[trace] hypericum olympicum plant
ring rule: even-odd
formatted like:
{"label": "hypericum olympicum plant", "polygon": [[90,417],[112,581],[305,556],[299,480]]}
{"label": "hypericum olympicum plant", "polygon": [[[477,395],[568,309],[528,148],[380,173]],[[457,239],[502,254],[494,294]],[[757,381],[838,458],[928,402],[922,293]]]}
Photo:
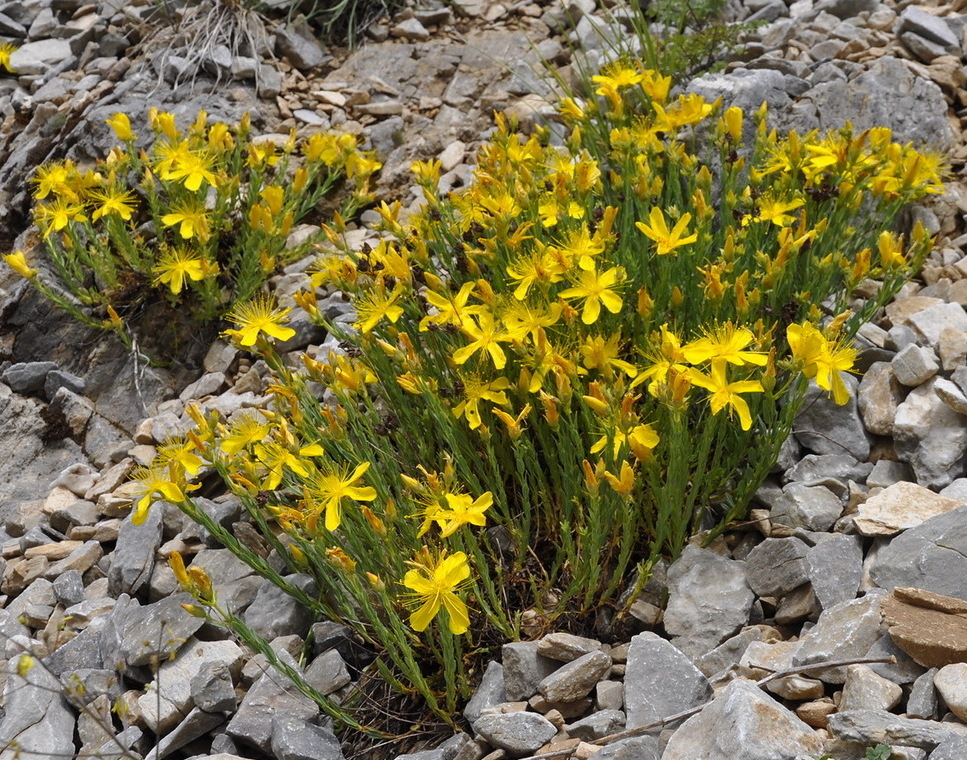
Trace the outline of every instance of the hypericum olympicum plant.
{"label": "hypericum olympicum plant", "polygon": [[130,343],[127,319],[152,302],[168,302],[172,314],[189,315],[203,324],[220,318],[237,302],[247,302],[279,268],[310,251],[309,244],[288,245],[291,230],[315,211],[318,203],[348,181],[352,185],[341,209],[347,217],[371,200],[369,180],[380,165],[348,134],[320,132],[298,140],[294,131],[280,144],[253,137],[247,115],[237,126],[210,122],[203,111],[186,131],[178,130],[172,113],[150,112],[151,142],[141,150],[127,114],[117,113],[106,121],[122,143],[94,167],[84,168],[70,160],[50,162],[39,167],[34,177],[34,220],[60,282],[47,280],[27,265],[23,252],[7,255],[6,260],[53,301],[89,325],[114,331]]}
{"label": "hypericum olympicum plant", "polygon": [[[740,517],[778,455],[811,380],[842,405],[849,397],[842,375],[854,366],[853,334],[864,319],[892,296],[924,258],[931,242],[919,223],[906,237],[890,228],[903,205],[941,190],[939,157],[893,142],[889,129],[779,135],[766,129],[764,109],[753,116],[689,95],[671,97],[668,77],[623,62],[594,77],[597,100],[562,102],[567,143],[553,146],[545,130],[526,137],[500,117],[493,139],[481,150],[472,185],[443,198],[436,193],[440,162],[419,163],[413,169],[429,203],[405,223],[397,206],[381,205],[383,238],[351,251],[335,226],[326,229],[333,245],[320,258],[298,304],[344,342],[340,352],[283,359],[272,350],[285,316],[268,306],[236,311],[230,338],[262,355],[275,374],[271,409],[242,411],[226,420],[192,410],[196,428],[189,439],[204,468],[218,473],[292,570],[310,573],[325,592],[310,608],[350,625],[381,654],[374,668],[418,692],[447,721],[467,687],[468,653],[578,620],[606,627],[620,622],[657,559],[676,556],[690,536],[704,529],[710,539]],[[248,550],[193,503],[187,484],[196,480],[179,454],[162,453],[141,477],[141,497],[172,499],[249,562]],[[350,331],[328,322],[317,306],[319,295],[337,289],[349,295],[357,315]],[[879,283],[867,301],[853,300],[855,288],[871,278]],[[745,122],[755,118],[755,144],[742,144]]]}

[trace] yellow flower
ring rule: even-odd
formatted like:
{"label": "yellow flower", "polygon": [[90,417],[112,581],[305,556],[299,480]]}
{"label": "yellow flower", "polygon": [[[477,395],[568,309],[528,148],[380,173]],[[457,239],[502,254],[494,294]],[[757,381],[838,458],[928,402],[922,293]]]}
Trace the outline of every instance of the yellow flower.
{"label": "yellow flower", "polygon": [[229,434],[221,439],[221,449],[227,454],[236,454],[246,447],[264,440],[271,429],[268,425],[264,425],[255,417],[247,415],[232,424]]}
{"label": "yellow flower", "polygon": [[170,141],[177,141],[179,133],[176,127],[174,115],[172,113],[159,111],[154,107],[149,108],[149,121],[152,128],[155,132],[164,134]]}
{"label": "yellow flower", "polygon": [[584,305],[582,313],[582,322],[587,325],[593,324],[599,317],[602,304],[609,311],[614,314],[618,313],[622,307],[622,299],[613,289],[624,277],[624,270],[620,267],[613,267],[599,275],[596,269],[582,270],[575,287],[564,289],[559,293],[562,298],[571,298],[584,299]]}
{"label": "yellow flower", "polygon": [[174,164],[165,170],[158,170],[164,180],[182,180],[186,189],[196,193],[201,187],[203,181],[213,186],[217,186],[218,178],[211,170],[214,164],[214,159],[210,154],[187,150],[178,151],[172,162]]}
{"label": "yellow flower", "polygon": [[66,162],[48,163],[37,168],[35,176],[30,180],[38,186],[34,193],[34,198],[40,200],[47,198],[51,194],[62,196],[66,196],[71,200],[77,200],[77,195],[71,185],[72,178],[76,176],[76,170],[71,161]]}
{"label": "yellow flower", "polygon": [[205,243],[208,239],[210,234],[208,217],[204,206],[193,200],[184,200],[173,204],[174,211],[162,216],[162,223],[166,226],[172,226],[179,225],[179,233],[183,239],[190,239],[197,236],[200,242]]}
{"label": "yellow flower", "polygon": [[309,471],[300,456],[288,449],[285,445],[278,443],[257,443],[254,447],[254,454],[259,463],[266,468],[266,476],[263,486],[263,490],[275,490],[282,481],[283,473],[286,468],[300,476],[305,477],[309,475]]}
{"label": "yellow flower", "polygon": [[467,361],[478,351],[484,351],[489,355],[494,366],[498,370],[503,369],[506,364],[506,356],[499,344],[501,340],[505,341],[509,339],[509,335],[496,324],[492,315],[485,310],[478,316],[479,324],[470,319],[462,327],[463,332],[474,340],[453,353],[453,360],[460,366]]}
{"label": "yellow flower", "polygon": [[136,507],[131,519],[136,526],[143,523],[147,517],[148,509],[152,502],[160,498],[177,505],[186,500],[186,492],[201,487],[197,485],[188,485],[184,478],[184,467],[180,472],[176,463],[170,462],[147,468],[143,467],[134,471],[133,476],[136,481]]}
{"label": "yellow flower", "polygon": [[623,372],[630,378],[634,378],[638,372],[637,368],[632,364],[619,358],[620,350],[620,336],[616,333],[610,337],[607,341],[601,336],[588,337],[579,350],[584,358],[584,367],[588,369],[598,369],[606,379],[610,380],[614,374],[613,369],[617,369]]}
{"label": "yellow flower", "polygon": [[306,506],[314,512],[306,522],[310,530],[315,530],[318,517],[321,512],[325,512],[325,529],[333,532],[341,525],[341,506],[344,499],[369,502],[377,499],[377,493],[374,487],[356,485],[371,466],[371,462],[362,462],[348,475],[345,470],[335,470],[313,477],[305,490]]}
{"label": "yellow flower", "polygon": [[616,492],[624,496],[629,496],[632,492],[635,480],[635,476],[634,469],[629,465],[627,461],[623,461],[621,465],[619,478],[607,471],[603,472],[603,477]]}
{"label": "yellow flower", "polygon": [[31,268],[27,263],[25,255],[23,251],[18,251],[3,256],[4,261],[18,274],[25,278],[30,279],[37,275],[38,270]]}
{"label": "yellow flower", "polygon": [[744,114],[741,108],[734,106],[727,108],[723,115],[722,121],[725,131],[734,142],[738,142],[741,138],[742,132]]}
{"label": "yellow flower", "polygon": [[441,537],[447,537],[455,533],[457,529],[466,524],[481,526],[486,524],[485,512],[493,505],[493,492],[487,491],[475,500],[468,494],[461,494],[447,493],[445,497],[448,509],[439,509],[432,518],[441,528]]}
{"label": "yellow flower", "polygon": [[830,392],[835,402],[841,406],[849,401],[849,392],[839,372],[852,370],[857,354],[856,350],[830,341],[813,325],[807,323],[802,325],[795,324],[787,326],[787,337],[794,359],[801,364],[803,373],[808,378],[815,378],[817,385],[824,390]]}
{"label": "yellow flower", "polygon": [[254,345],[261,334],[284,341],[294,337],[296,331],[283,325],[292,309],[275,307],[271,299],[266,296],[257,296],[251,300],[234,306],[226,316],[228,320],[236,324],[238,328],[224,331],[223,335],[237,338],[240,345],[247,347]]}
{"label": "yellow flower", "polygon": [[11,67],[11,55],[19,49],[17,45],[5,42],[0,44],[0,66],[8,72],[12,74],[17,72]]}
{"label": "yellow flower", "polygon": [[657,244],[655,254],[660,255],[665,255],[682,246],[697,242],[697,233],[686,235],[686,228],[691,219],[691,213],[684,213],[675,225],[673,229],[669,230],[663,212],[659,207],[655,206],[651,210],[649,218],[650,225],[643,222],[636,222],[636,227],[647,237]]}
{"label": "yellow flower", "polygon": [[615,64],[604,68],[605,74],[592,76],[592,82],[600,86],[594,92],[602,96],[608,96],[612,93],[617,93],[619,90],[639,84],[643,81],[644,75],[636,68],[621,64]]}
{"label": "yellow flower", "polygon": [[465,282],[456,294],[441,295],[431,290],[427,290],[424,295],[428,303],[437,309],[437,313],[423,318],[420,323],[420,331],[428,331],[430,325],[441,327],[449,324],[459,328],[470,321],[470,315],[479,314],[486,308],[481,305],[467,306],[467,301],[473,293],[475,282]]}
{"label": "yellow flower", "polygon": [[471,430],[480,427],[481,423],[479,404],[484,400],[505,406],[510,405],[505,390],[511,387],[510,383],[505,377],[500,377],[486,383],[477,376],[463,377],[463,392],[464,400],[453,408],[453,413],[458,418],[464,415]]}
{"label": "yellow flower", "polygon": [[688,375],[692,384],[710,391],[709,403],[713,414],[717,414],[725,407],[730,407],[730,416],[733,411],[738,415],[741,428],[745,431],[750,429],[752,423],[750,410],[747,402],[738,395],[742,393],[765,392],[759,381],[753,380],[740,381],[729,383],[726,374],[727,362],[720,359],[712,362],[710,375],[706,375],[693,368],[689,370]]}
{"label": "yellow flower", "polygon": [[172,293],[176,295],[180,294],[187,278],[193,281],[201,281],[210,270],[206,262],[201,259],[193,258],[189,252],[178,247],[165,251],[153,269],[155,276],[155,283],[168,285]]}
{"label": "yellow flower", "polygon": [[416,632],[423,632],[442,608],[447,611],[449,631],[457,635],[465,633],[469,627],[469,616],[466,604],[456,593],[471,576],[466,553],[458,552],[448,556],[445,550],[436,559],[425,549],[411,564],[415,569],[407,571],[402,584],[412,591],[410,595],[419,607],[410,617],[410,624]]}
{"label": "yellow flower", "polygon": [[562,258],[552,249],[538,245],[538,249],[517,259],[506,268],[507,274],[518,284],[513,295],[518,300],[524,300],[530,288],[537,283],[546,284],[556,283],[562,280],[567,268]]}
{"label": "yellow flower", "polygon": [[112,128],[119,140],[126,142],[134,140],[135,136],[131,128],[129,117],[124,113],[114,113],[114,115],[110,118],[104,121]]}
{"label": "yellow flower", "polygon": [[745,348],[755,341],[755,337],[751,330],[726,323],[708,332],[706,336],[691,342],[682,348],[683,357],[692,364],[698,364],[707,361],[723,360],[729,363],[741,366],[748,364],[763,366],[767,363],[767,356],[764,352],[749,351]]}
{"label": "yellow flower", "polygon": [[135,209],[136,197],[132,191],[124,191],[113,188],[106,191],[93,191],[90,196],[101,204],[93,211],[92,216],[93,222],[109,214],[116,214],[126,221],[130,220]]}
{"label": "yellow flower", "polygon": [[353,325],[363,334],[369,334],[383,318],[395,323],[403,313],[403,308],[398,302],[402,290],[398,287],[391,292],[387,292],[385,287],[381,282],[378,286],[367,292],[365,296],[357,299],[353,304],[357,312],[357,318]]}
{"label": "yellow flower", "polygon": [[198,474],[204,463],[195,451],[194,443],[190,440],[184,440],[167,443],[159,447],[156,461],[152,464],[173,463],[187,474],[193,477]]}
{"label": "yellow flower", "polygon": [[803,206],[806,202],[801,198],[794,198],[788,202],[772,198],[760,198],[757,202],[758,214],[744,216],[741,222],[743,226],[747,226],[751,221],[770,222],[780,227],[786,227],[796,222],[796,218],[787,213]]}
{"label": "yellow flower", "polygon": [[84,206],[79,203],[72,203],[67,197],[61,197],[53,202],[38,206],[35,211],[35,217],[38,225],[41,229],[45,240],[54,232],[65,229],[70,222],[84,222],[88,218],[83,214]]}

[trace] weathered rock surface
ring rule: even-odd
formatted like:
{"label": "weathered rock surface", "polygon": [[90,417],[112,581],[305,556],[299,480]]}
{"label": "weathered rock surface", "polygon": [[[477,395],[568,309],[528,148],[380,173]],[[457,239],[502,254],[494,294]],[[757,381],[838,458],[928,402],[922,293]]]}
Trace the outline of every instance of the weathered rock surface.
{"label": "weathered rock surface", "polygon": [[812,729],[749,681],[738,679],[733,681],[701,712],[685,721],[668,742],[661,760],[693,760],[700,757],[706,760],[734,760],[739,757],[745,760],[784,760],[808,753],[820,753],[823,743]]}

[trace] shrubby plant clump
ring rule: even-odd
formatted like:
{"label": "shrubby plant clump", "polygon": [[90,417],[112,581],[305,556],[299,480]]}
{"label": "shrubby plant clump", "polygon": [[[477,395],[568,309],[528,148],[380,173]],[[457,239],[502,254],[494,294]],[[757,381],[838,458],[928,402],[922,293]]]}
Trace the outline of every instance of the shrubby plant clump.
{"label": "shrubby plant clump", "polygon": [[[853,367],[852,335],[920,266],[931,241],[918,224],[906,238],[891,230],[901,207],[940,189],[940,158],[894,142],[888,129],[781,135],[767,130],[764,110],[751,115],[688,95],[670,96],[671,79],[627,60],[593,77],[595,100],[561,102],[566,143],[555,146],[546,130],[526,137],[504,119],[480,154],[472,185],[445,198],[437,195],[438,161],[413,166],[428,204],[405,222],[398,206],[381,205],[382,236],[377,246],[346,247],[338,220],[325,228],[329,241],[297,303],[342,341],[341,351],[286,360],[272,345],[291,336],[288,311],[260,293],[232,308],[228,338],[263,357],[273,372],[271,408],[220,419],[191,410],[196,427],[184,441],[170,442],[138,476],[135,521],[160,499],[177,504],[239,556],[317,614],[346,623],[379,654],[372,667],[401,691],[419,693],[446,722],[469,691],[475,657],[501,642],[592,619],[604,632],[621,621],[659,557],[676,557],[689,537],[702,529],[711,538],[740,517],[776,458],[811,380],[842,404],[849,398],[841,373]],[[291,570],[312,575],[324,593],[309,597],[209,517],[191,498],[203,478],[218,479],[242,500],[255,524]],[[203,571],[173,557],[174,571],[199,602],[192,610],[219,618],[252,644],[270,653],[218,599]],[[328,321],[317,300],[333,289],[348,294],[357,316],[350,331]],[[190,194],[189,181],[208,182],[202,168],[167,178]],[[174,295],[174,264],[162,272],[160,259],[152,264],[153,276]],[[854,304],[850,294],[869,278],[878,281],[874,297]],[[204,288],[208,273],[182,269],[181,286]],[[284,223],[283,205],[264,216],[267,226]],[[331,715],[346,713],[315,694]],[[270,202],[256,192],[248,208]]]}
{"label": "shrubby plant clump", "polygon": [[185,134],[177,129],[172,113],[151,111],[151,145],[139,150],[127,115],[118,112],[109,122],[123,145],[116,147],[95,169],[82,169],[70,160],[47,163],[36,171],[34,219],[60,282],[50,281],[29,265],[22,251],[5,257],[48,298],[89,326],[115,331],[129,346],[137,337],[128,325],[148,304],[168,303],[168,318],[177,320],[182,329],[219,320],[234,303],[249,300],[280,267],[308,253],[310,244],[287,246],[288,233],[330,195],[348,181],[353,184],[341,211],[348,215],[371,201],[368,181],[379,166],[370,153],[360,150],[355,136],[320,132],[300,142],[293,132],[282,146],[253,137],[247,118],[240,124],[210,123],[203,111]]}

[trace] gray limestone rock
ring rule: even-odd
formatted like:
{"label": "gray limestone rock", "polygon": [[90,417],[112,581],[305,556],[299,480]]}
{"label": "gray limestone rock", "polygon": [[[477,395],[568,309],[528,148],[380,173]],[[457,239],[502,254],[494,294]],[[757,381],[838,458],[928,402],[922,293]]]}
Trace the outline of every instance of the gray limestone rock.
{"label": "gray limestone rock", "polygon": [[967,428],[964,424],[964,417],[952,409],[938,397],[933,388],[933,380],[912,390],[906,398],[898,407],[894,425],[894,444],[899,458],[910,464],[920,485],[933,489],[943,488],[966,472],[965,459],[967,452]]}
{"label": "gray limestone rock", "polygon": [[840,374],[850,394],[848,402],[842,406],[837,405],[827,392],[811,381],[800,412],[795,416],[796,438],[803,447],[817,454],[849,454],[859,461],[867,461],[870,451],[870,443],[859,413],[857,397],[858,383],[856,378],[846,373]]}
{"label": "gray limestone rock", "polygon": [[49,372],[57,368],[57,363],[49,361],[40,361],[38,362],[23,362],[11,365],[0,374],[0,379],[10,387],[15,393],[26,394],[39,393],[44,387],[45,381]]}
{"label": "gray limestone rock", "polygon": [[829,716],[828,729],[833,737],[843,740],[871,745],[879,744],[898,745],[921,748],[931,750],[947,740],[964,732],[955,725],[902,717],[880,710],[854,710],[835,713]]}
{"label": "gray limestone rock", "polygon": [[855,598],[862,578],[863,553],[862,544],[859,537],[839,534],[835,534],[821,540],[807,551],[806,558],[809,580],[818,601],[823,609],[830,609],[838,604]]}
{"label": "gray limestone rock", "polygon": [[913,344],[904,347],[900,352],[896,354],[891,363],[895,376],[902,385],[913,387],[920,385],[936,375],[940,368],[939,361],[933,349]]}
{"label": "gray limestone rock", "polygon": [[814,531],[825,531],[832,527],[844,509],[839,497],[826,487],[821,485],[811,486],[795,482],[787,485],[778,497],[772,500],[770,517],[773,523],[792,528],[801,528]]}
{"label": "gray limestone rock", "polygon": [[[836,605],[821,614],[816,625],[802,637],[799,648],[793,658],[793,666],[807,665],[864,657],[870,648],[883,632],[882,614],[880,609],[881,597],[879,593]],[[843,667],[810,672],[810,676],[818,678],[827,683],[843,683],[846,673]]]}
{"label": "gray limestone rock", "polygon": [[938,397],[952,409],[956,412],[962,415],[967,415],[967,396],[956,383],[942,378],[937,378],[934,384],[934,389]]}
{"label": "gray limestone rock", "polygon": [[699,657],[715,647],[747,623],[754,596],[747,583],[745,563],[734,561],[708,550],[689,544],[668,570],[668,603],[664,618],[665,631],[672,636],[676,647],[691,657]]}
{"label": "gray limestone rock", "polygon": [[[784,75],[778,71],[766,69],[739,69],[727,74],[707,74],[691,81],[686,88],[686,92],[700,95],[710,102],[722,97],[722,109],[733,106],[740,107],[745,113],[752,114],[765,102],[773,113],[786,111],[792,101],[787,90]],[[743,141],[750,142],[755,136],[755,126],[752,119],[745,119]]]}
{"label": "gray limestone rock", "polygon": [[[311,621],[311,613],[304,605],[274,584],[269,583],[262,586],[255,598],[244,614],[245,624],[262,637],[269,641],[280,636],[296,634],[304,637],[308,632]],[[311,596],[318,592],[317,585],[311,576],[304,574],[296,574],[285,577],[288,582],[304,591]]]}
{"label": "gray limestone rock", "polygon": [[116,547],[113,553],[110,568],[108,572],[109,588],[112,595],[123,593],[135,595],[145,583],[149,581],[155,562],[155,557],[162,540],[163,522],[163,509],[160,502],[156,502],[148,511],[145,521],[139,525],[134,524],[130,516],[122,522]]}
{"label": "gray limestone rock", "polygon": [[869,569],[870,577],[877,586],[890,591],[897,587],[912,587],[967,600],[967,505],[932,518],[896,536],[878,551]]}
{"label": "gray limestone rock", "polygon": [[237,704],[235,689],[230,669],[227,663],[220,661],[209,661],[204,663],[190,680],[190,689],[193,703],[200,709],[210,713],[235,711]]}
{"label": "gray limestone rock", "polygon": [[931,346],[939,345],[943,331],[949,327],[961,333],[967,330],[967,313],[959,303],[939,303],[915,312],[907,318],[907,322],[922,339]]}
{"label": "gray limestone rock", "polygon": [[503,666],[495,661],[490,661],[487,666],[480,684],[467,704],[463,714],[466,720],[472,724],[480,717],[482,711],[487,707],[505,702],[509,699],[506,693]]}
{"label": "gray limestone rock", "polygon": [[48,400],[52,400],[60,388],[65,388],[75,394],[83,395],[86,385],[84,379],[72,373],[66,372],[56,369],[52,369],[47,374],[44,380],[44,395]]}
{"label": "gray limestone rock", "polygon": [[40,415],[43,405],[37,400],[16,395],[4,396],[0,393],[0,406],[4,406],[3,399],[9,399],[0,413],[0,440],[4,453],[0,460],[0,522],[7,523],[21,504],[38,499],[39,494],[48,494],[50,484],[65,468],[75,465],[88,465],[88,461],[80,446],[68,438],[53,442],[44,442],[40,435],[47,425]]}
{"label": "gray limestone rock", "polygon": [[947,108],[940,87],[917,73],[901,59],[886,55],[869,64],[867,70],[848,80],[837,80],[817,84],[798,101],[787,117],[777,119],[781,128],[795,128],[802,134],[811,129],[835,130],[849,120],[856,131],[884,125],[893,129],[893,139],[902,143],[909,141],[930,146],[944,152],[952,145],[953,134],[946,118]]}
{"label": "gray limestone rock", "polygon": [[948,708],[961,722],[967,713],[967,663],[953,663],[939,669],[934,678],[934,684],[941,698]]}
{"label": "gray limestone rock", "polygon": [[899,701],[903,692],[900,686],[878,675],[868,666],[861,664],[855,664],[847,667],[839,709],[844,711],[849,710],[891,710]]}
{"label": "gray limestone rock", "polygon": [[539,655],[561,662],[570,662],[582,656],[592,652],[601,650],[601,643],[596,640],[561,632],[555,632],[545,636],[539,641],[537,650]]}
{"label": "gray limestone rock", "polygon": [[62,604],[67,608],[84,600],[84,586],[81,573],[76,570],[71,570],[63,573],[53,580],[53,589],[57,599],[58,603]]}
{"label": "gray limestone rock", "polygon": [[577,738],[590,742],[618,732],[624,729],[626,721],[625,713],[620,710],[607,709],[597,711],[586,717],[566,725],[564,730],[573,738]]}
{"label": "gray limestone rock", "polygon": [[503,674],[507,701],[527,700],[537,693],[539,683],[559,667],[560,663],[538,655],[538,642],[513,642],[503,645],[502,650]]}
{"label": "gray limestone rock", "polygon": [[314,659],[305,670],[305,677],[307,682],[320,693],[324,695],[329,695],[349,684],[352,680],[344,660],[338,651],[331,649]]}
{"label": "gray limestone rock", "polygon": [[907,32],[912,32],[942,47],[947,54],[960,56],[961,52],[960,40],[943,18],[929,13],[916,6],[911,6],[904,9],[900,16],[899,24],[896,31],[898,35]]}
{"label": "gray limestone rock", "polygon": [[322,64],[326,57],[325,49],[318,40],[305,25],[280,24],[273,29],[276,39],[276,52],[280,57],[285,56],[293,66],[301,71],[314,68]]}
{"label": "gray limestone rock", "polygon": [[613,742],[605,746],[595,753],[596,760],[659,760],[660,755],[659,742],[657,738],[652,736],[637,736]]}
{"label": "gray limestone rock", "polygon": [[276,760],[342,760],[344,756],[340,744],[331,727],[331,722],[327,718],[323,725],[317,725],[291,715],[279,714],[272,719],[272,727],[271,750]]}
{"label": "gray limestone rock", "polygon": [[808,454],[787,470],[784,476],[787,482],[800,482],[806,485],[812,485],[821,484],[829,479],[841,480],[845,486],[847,480],[863,482],[872,469],[873,464],[865,462],[861,463],[849,454],[828,454],[824,455]]}
{"label": "gray limestone rock", "polygon": [[913,682],[907,701],[905,712],[908,717],[932,720],[937,718],[938,704],[938,696],[933,679],[938,670],[937,668],[931,668]]}
{"label": "gray limestone rock", "polygon": [[768,538],[751,550],[746,558],[748,586],[759,596],[768,596],[780,598],[809,580],[809,564],[806,559],[809,548],[802,540],[794,537],[786,538]]}
{"label": "gray limestone rock", "polygon": [[602,651],[594,651],[573,660],[544,678],[538,686],[540,693],[550,702],[573,702],[584,697],[592,691],[597,683],[610,673],[613,659]]}
{"label": "gray limestone rock", "polygon": [[695,664],[702,673],[710,679],[715,676],[739,664],[749,645],[762,640],[762,632],[760,628],[751,626],[744,629],[705,655],[695,660]]}
{"label": "gray limestone rock", "polygon": [[488,741],[491,745],[504,750],[515,756],[521,756],[533,753],[557,734],[557,729],[544,716],[530,712],[515,712],[504,714],[490,714],[481,716],[473,725],[474,731]]}
{"label": "gray limestone rock", "polygon": [[134,602],[126,608],[124,615],[118,615],[115,624],[120,637],[119,655],[132,667],[147,665],[164,660],[175,654],[204,623],[203,619],[189,614],[181,605],[193,602],[192,596],[184,592],[179,592],[152,604],[139,606]]}
{"label": "gray limestone rock", "polygon": [[[273,730],[273,720],[278,714],[308,724],[319,714],[317,705],[299,691],[283,675],[270,668],[255,683],[246,694],[235,715],[227,727],[227,733],[235,739],[255,746],[267,753],[272,752]],[[287,652],[278,652],[281,658],[287,660],[290,667],[299,667]]]}
{"label": "gray limestone rock", "polygon": [[653,633],[645,632],[634,637],[629,645],[625,677],[625,710],[628,729],[652,724],[683,711],[701,705],[711,697],[711,688],[706,678],[690,660],[672,644]]}
{"label": "gray limestone rock", "polygon": [[[103,615],[92,620],[88,626],[72,639],[59,647],[44,660],[46,667],[56,676],[81,668],[89,668],[96,669],[104,667],[105,663],[102,653],[102,638],[107,629],[112,628],[109,616]],[[112,668],[115,663],[111,661]]]}
{"label": "gray limestone rock", "polygon": [[[138,705],[149,728],[156,733],[164,734],[173,729],[186,717],[193,707],[192,682],[206,664],[220,662],[228,666],[229,670],[236,673],[240,670],[243,653],[240,647],[232,641],[204,641],[191,640],[173,660],[162,663],[147,691],[138,700]],[[253,719],[253,731],[264,726]],[[274,674],[278,680],[285,680],[280,676]],[[252,710],[248,714],[252,718]]]}
{"label": "gray limestone rock", "polygon": [[858,408],[866,429],[873,435],[892,435],[897,408],[903,399],[901,388],[890,363],[886,362],[875,362],[866,372],[860,382],[858,396]]}
{"label": "gray limestone rock", "polygon": [[871,13],[881,6],[879,0],[824,0],[815,6],[814,10],[827,13],[842,19],[847,19],[855,17],[864,12]]}
{"label": "gray limestone rock", "polygon": [[156,747],[147,753],[145,757],[154,757],[163,758],[168,756],[190,743],[211,733],[227,722],[225,715],[206,712],[197,707],[192,709],[176,727],[165,735],[158,743]]}
{"label": "gray limestone rock", "polygon": [[23,757],[73,757],[76,749],[73,741],[76,721],[75,716],[63,694],[61,684],[47,669],[33,661],[29,655],[17,655],[9,660],[6,666],[6,681],[3,692],[4,715],[0,727],[0,760],[12,760]]}
{"label": "gray limestone rock", "polygon": [[967,737],[959,736],[951,736],[945,739],[935,747],[929,756],[929,760],[961,760],[967,756]]}
{"label": "gray limestone rock", "polygon": [[816,756],[821,753],[823,742],[813,730],[792,713],[763,692],[751,682],[743,679],[735,679],[702,711],[686,720],[670,739],[661,760],[737,760],[790,760],[802,756]]}

